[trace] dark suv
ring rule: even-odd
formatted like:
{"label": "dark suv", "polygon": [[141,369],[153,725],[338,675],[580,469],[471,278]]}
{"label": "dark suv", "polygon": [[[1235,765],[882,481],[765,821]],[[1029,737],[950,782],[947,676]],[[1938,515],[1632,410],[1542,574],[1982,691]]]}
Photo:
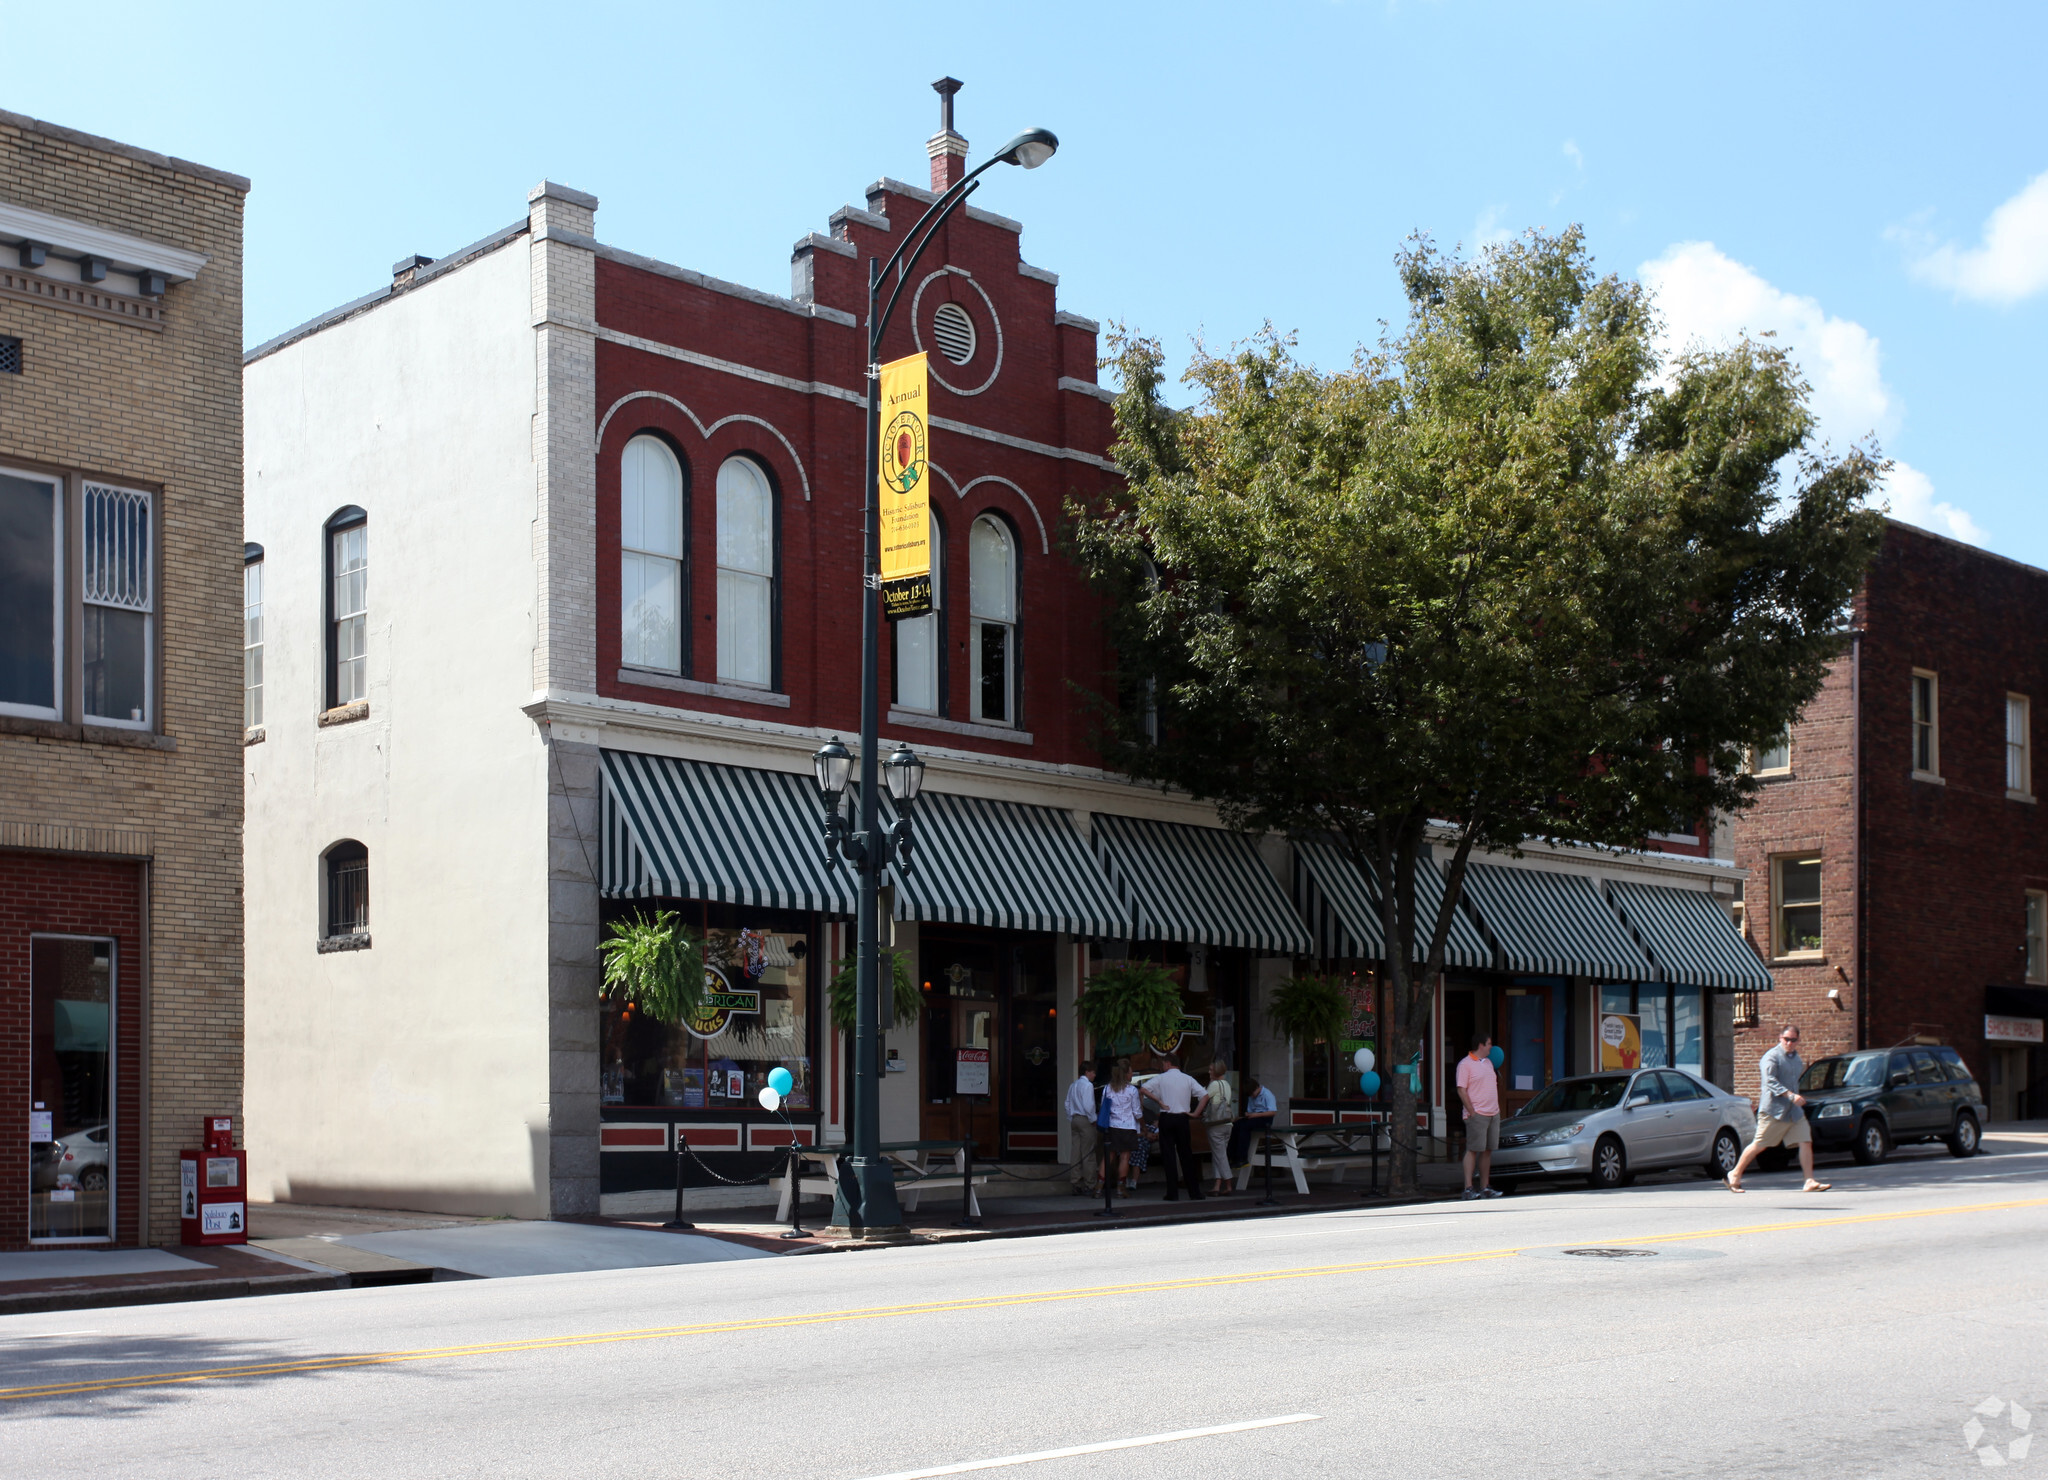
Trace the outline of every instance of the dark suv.
{"label": "dark suv", "polygon": [[1944,1047],[1905,1047],[1856,1053],[1821,1059],[1806,1069],[1800,1081],[1816,1151],[1849,1149],[1860,1164],[1882,1163],[1896,1144],[1941,1140],[1957,1158],[1975,1155],[1987,1109],[1981,1090],[1955,1049]]}

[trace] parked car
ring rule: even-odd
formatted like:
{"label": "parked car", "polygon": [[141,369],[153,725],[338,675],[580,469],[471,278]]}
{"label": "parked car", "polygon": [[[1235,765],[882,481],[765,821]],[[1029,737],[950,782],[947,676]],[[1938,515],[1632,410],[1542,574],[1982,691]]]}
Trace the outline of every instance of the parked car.
{"label": "parked car", "polygon": [[1858,1162],[1869,1166],[1884,1161],[1896,1144],[1943,1140],[1956,1158],[1975,1155],[1988,1109],[1981,1089],[1953,1047],[1914,1047],[1859,1052],[1819,1060],[1806,1069],[1800,1082],[1817,1151],[1850,1149]]}
{"label": "parked car", "polygon": [[48,1190],[63,1186],[73,1186],[88,1192],[105,1191],[108,1185],[109,1139],[108,1127],[103,1124],[78,1130],[45,1145],[49,1148],[41,1157],[31,1157],[31,1179],[34,1190]]}
{"label": "parked car", "polygon": [[1579,1076],[1560,1080],[1546,1088],[1501,1126],[1500,1147],[1492,1160],[1492,1176],[1504,1188],[1525,1180],[1581,1176],[1596,1188],[1627,1186],[1639,1172],[1691,1165],[1718,1179],[1732,1170],[1755,1125],[1749,1100],[1723,1091],[1684,1070],[1660,1068]]}

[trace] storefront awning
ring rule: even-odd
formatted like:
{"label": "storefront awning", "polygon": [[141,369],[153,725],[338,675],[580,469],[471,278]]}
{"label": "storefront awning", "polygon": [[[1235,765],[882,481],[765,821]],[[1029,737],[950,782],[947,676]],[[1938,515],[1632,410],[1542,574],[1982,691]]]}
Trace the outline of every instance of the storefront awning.
{"label": "storefront awning", "polygon": [[674,758],[604,750],[600,885],[604,897],[701,899],[755,906],[853,914],[857,898],[852,870],[828,865],[823,839],[822,811],[812,778]]}
{"label": "storefront awning", "polygon": [[1504,969],[1512,972],[1548,975],[1584,975],[1611,981],[1636,982],[1654,979],[1650,959],[1628,934],[1591,879],[1580,875],[1472,863],[1466,872],[1465,893],[1500,950]]}
{"label": "storefront awning", "polygon": [[1129,935],[1129,915],[1068,814],[1052,808],[926,791],[918,797],[913,814],[914,864],[907,877],[892,865],[897,918],[1115,938]]}
{"label": "storefront awning", "polygon": [[1092,830],[1096,849],[1129,909],[1132,939],[1242,947],[1273,954],[1306,955],[1313,949],[1309,934],[1249,836],[1220,829],[1095,813]]}
{"label": "storefront awning", "polygon": [[[1298,900],[1315,936],[1318,954],[1330,959],[1385,960],[1386,954],[1380,920],[1377,888],[1338,845],[1317,841],[1295,843]],[[1491,951],[1471,922],[1462,913],[1454,914],[1446,945],[1445,966],[1483,970],[1493,965]],[[1444,880],[1430,859],[1419,859],[1416,878],[1418,902],[1417,952],[1427,949],[1422,921],[1433,930],[1444,895]]]}
{"label": "storefront awning", "polygon": [[1708,892],[1609,880],[1605,887],[1620,917],[1649,954],[1663,981],[1728,991],[1756,992],[1773,990],[1773,978],[1735,927],[1726,909]]}

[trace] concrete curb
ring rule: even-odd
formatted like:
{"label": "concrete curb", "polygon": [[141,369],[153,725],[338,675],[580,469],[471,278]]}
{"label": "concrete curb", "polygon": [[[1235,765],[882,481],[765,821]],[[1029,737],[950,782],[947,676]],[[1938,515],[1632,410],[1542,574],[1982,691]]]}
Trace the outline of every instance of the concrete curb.
{"label": "concrete curb", "polygon": [[348,1275],[329,1275],[308,1274],[177,1281],[109,1288],[0,1294],[0,1315],[237,1298],[350,1288]]}

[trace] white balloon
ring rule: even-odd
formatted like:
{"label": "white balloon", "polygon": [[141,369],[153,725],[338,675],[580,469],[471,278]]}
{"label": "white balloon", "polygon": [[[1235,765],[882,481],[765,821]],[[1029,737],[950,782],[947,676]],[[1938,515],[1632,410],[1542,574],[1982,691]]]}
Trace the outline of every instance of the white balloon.
{"label": "white balloon", "polygon": [[1376,1062],[1374,1052],[1369,1048],[1362,1047],[1354,1053],[1354,1064],[1357,1071],[1362,1074],[1372,1071]]}
{"label": "white balloon", "polygon": [[757,1098],[764,1109],[771,1112],[777,1111],[781,1103],[781,1096],[773,1087],[763,1087],[759,1092]]}

